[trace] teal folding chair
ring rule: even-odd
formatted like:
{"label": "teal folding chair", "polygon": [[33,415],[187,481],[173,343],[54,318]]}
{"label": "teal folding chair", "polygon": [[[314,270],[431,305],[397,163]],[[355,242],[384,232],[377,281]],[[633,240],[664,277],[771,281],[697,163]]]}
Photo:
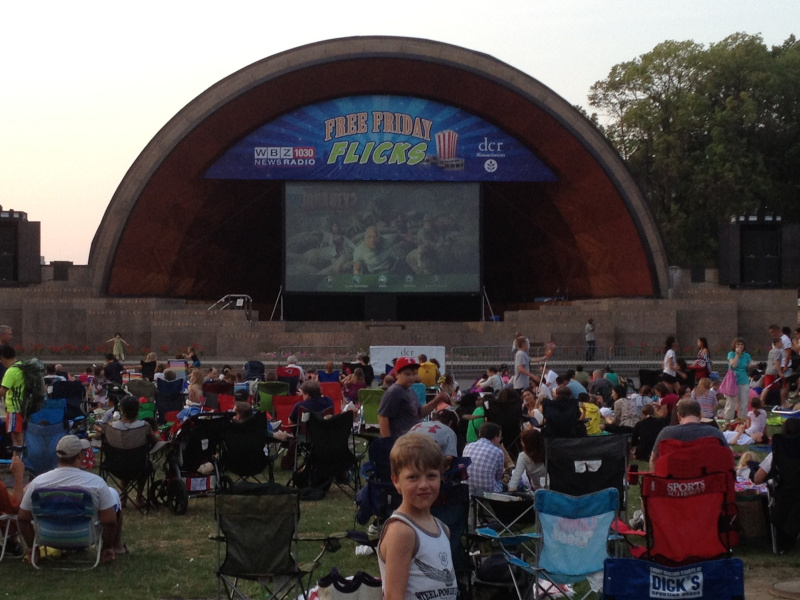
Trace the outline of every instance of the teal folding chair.
{"label": "teal folding chair", "polygon": [[[31,563],[35,568],[40,569],[38,562],[40,546],[75,552],[96,546],[96,553],[93,561],[75,561],[71,564],[91,565],[85,568],[91,569],[97,566],[101,561],[103,529],[90,492],[82,488],[66,488],[42,488],[34,491],[31,496],[34,534],[31,556]],[[59,569],[79,568],[59,566]]]}

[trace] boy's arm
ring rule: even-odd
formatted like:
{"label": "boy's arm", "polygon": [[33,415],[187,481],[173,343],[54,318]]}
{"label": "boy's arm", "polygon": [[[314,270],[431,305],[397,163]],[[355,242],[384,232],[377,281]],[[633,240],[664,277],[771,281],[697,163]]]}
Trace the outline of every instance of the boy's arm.
{"label": "boy's arm", "polygon": [[380,551],[385,563],[385,576],[383,584],[384,600],[403,600],[407,587],[411,561],[414,553],[416,537],[412,529],[403,522],[394,520],[387,524],[387,528],[380,545]]}

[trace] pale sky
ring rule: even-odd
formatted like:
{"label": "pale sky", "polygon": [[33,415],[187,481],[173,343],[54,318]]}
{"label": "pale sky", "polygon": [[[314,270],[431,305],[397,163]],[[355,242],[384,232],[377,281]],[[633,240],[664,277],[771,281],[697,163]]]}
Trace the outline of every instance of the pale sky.
{"label": "pale sky", "polygon": [[572,103],[589,109],[587,97],[591,84],[606,77],[612,65],[638,57],[666,39],[690,40],[707,45],[736,32],[760,33],[768,45],[780,45],[791,33],[800,36],[800,1],[796,0],[510,0],[445,2],[441,0],[386,2],[351,0],[290,2],[229,0],[225,2],[170,0],[129,2],[44,0],[39,2],[8,2],[3,6],[0,38],[0,203],[4,209],[22,210],[42,226],[42,253],[46,261],[65,260],[86,264],[92,238],[118,184],[143,148],[167,121],[198,95],[222,78],[262,58],[312,42],[357,35],[388,35],[426,38],[484,52],[529,74]]}

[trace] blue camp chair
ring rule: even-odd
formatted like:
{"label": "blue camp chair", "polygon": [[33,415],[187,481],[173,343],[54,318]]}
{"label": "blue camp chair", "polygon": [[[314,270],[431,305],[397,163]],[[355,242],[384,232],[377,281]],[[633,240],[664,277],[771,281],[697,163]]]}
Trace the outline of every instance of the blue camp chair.
{"label": "blue camp chair", "polygon": [[63,422],[59,421],[51,424],[28,423],[25,435],[25,445],[26,449],[23,456],[23,461],[27,470],[34,476],[55,469],[58,465],[56,450],[58,442],[66,433]]}
{"label": "blue camp chair", "polygon": [[[608,549],[610,527],[618,512],[619,498],[617,489],[609,488],[592,494],[576,497],[544,489],[537,490],[534,501],[537,525],[537,533],[524,533],[503,537],[490,528],[481,528],[476,532],[499,543],[506,557],[519,600],[530,597],[531,588],[535,599],[568,593],[567,585],[585,580],[589,582],[590,588],[584,598],[593,592],[599,593],[602,588],[604,561],[609,558]],[[522,558],[516,548],[536,539],[536,551],[532,564]]]}
{"label": "blue camp chair", "polygon": [[[46,547],[74,551],[82,550],[96,545],[96,553],[93,564],[89,560],[86,564],[92,569],[100,563],[102,548],[103,529],[90,492],[82,488],[66,488],[42,488],[36,490],[31,494],[34,535],[31,556],[31,564],[38,569],[39,547]],[[61,566],[57,568],[77,568]]]}

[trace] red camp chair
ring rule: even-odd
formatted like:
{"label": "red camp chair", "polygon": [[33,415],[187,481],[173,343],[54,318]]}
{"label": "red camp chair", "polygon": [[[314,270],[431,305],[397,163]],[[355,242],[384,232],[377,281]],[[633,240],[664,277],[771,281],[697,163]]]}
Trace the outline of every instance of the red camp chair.
{"label": "red camp chair", "polygon": [[731,556],[732,548],[739,542],[736,530],[735,472],[732,452],[715,438],[710,437],[688,442],[665,440],[659,445],[655,473],[642,474],[642,507],[646,521],[647,547],[644,557],[669,566],[687,564]]}
{"label": "red camp chair", "polygon": [[273,397],[273,405],[275,410],[276,418],[282,422],[281,430],[289,431],[288,425],[289,417],[295,404],[303,399],[295,395],[281,396],[277,395]]}
{"label": "red camp chair", "polygon": [[320,386],[322,395],[329,397],[333,400],[334,410],[334,414],[340,414],[342,410],[343,393],[341,384],[338,382],[320,382]]}
{"label": "red camp chair", "polygon": [[299,368],[285,366],[283,367],[278,367],[276,371],[277,378],[279,382],[283,382],[289,384],[289,394],[292,395],[296,394],[298,385],[300,384],[301,372]]}

